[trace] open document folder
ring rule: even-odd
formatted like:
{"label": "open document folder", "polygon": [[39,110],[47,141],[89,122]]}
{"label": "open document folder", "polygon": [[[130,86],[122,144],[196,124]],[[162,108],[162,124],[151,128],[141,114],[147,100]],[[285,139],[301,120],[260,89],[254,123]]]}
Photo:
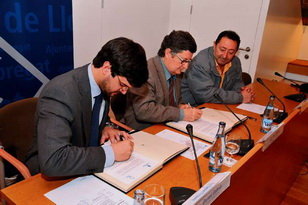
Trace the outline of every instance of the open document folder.
{"label": "open document folder", "polygon": [[[224,121],[226,123],[225,132],[229,132],[233,127],[240,123],[238,120],[231,112],[218,110],[209,108],[205,108],[203,109],[202,110],[202,115],[200,119],[196,121],[192,122],[183,121],[173,122],[169,122],[165,124],[169,126],[187,133],[186,128],[187,124],[191,124],[193,127],[193,132],[194,136],[210,142],[213,142],[218,129],[219,123],[220,121]],[[248,117],[240,114],[235,114],[242,120],[246,120]]]}
{"label": "open document folder", "polygon": [[96,176],[111,184],[125,192],[127,192],[143,181],[157,171],[162,168],[163,164],[172,158],[184,151],[188,149],[188,146],[181,144],[141,131],[133,134],[132,135],[134,139],[134,150],[132,155],[129,160],[122,162],[117,162],[112,166],[104,169],[104,172],[100,173],[95,173]]}

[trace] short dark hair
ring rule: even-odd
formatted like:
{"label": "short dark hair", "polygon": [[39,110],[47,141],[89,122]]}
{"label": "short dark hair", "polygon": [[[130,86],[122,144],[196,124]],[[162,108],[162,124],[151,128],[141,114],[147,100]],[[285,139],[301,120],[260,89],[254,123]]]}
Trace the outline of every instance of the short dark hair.
{"label": "short dark hair", "polygon": [[103,65],[105,61],[109,61],[111,65],[111,73],[113,77],[119,75],[127,78],[128,82],[134,87],[140,87],[147,81],[148,77],[148,73],[146,55],[143,47],[139,44],[129,39],[122,37],[121,37],[111,40],[104,45],[93,60],[93,64],[95,68],[99,68]]}
{"label": "short dark hair", "polygon": [[237,42],[237,51],[240,45],[240,41],[241,43],[239,35],[235,32],[230,30],[226,30],[222,32],[218,35],[218,36],[215,42],[216,46],[224,36],[225,37],[226,37],[232,40]]}
{"label": "short dark hair", "polygon": [[172,52],[177,53],[182,52],[180,51],[188,50],[192,53],[195,53],[197,49],[197,46],[195,41],[191,34],[189,32],[181,31],[175,31],[173,30],[170,34],[165,36],[161,44],[161,46],[158,52],[158,56],[163,57],[165,56],[165,49],[170,48]]}

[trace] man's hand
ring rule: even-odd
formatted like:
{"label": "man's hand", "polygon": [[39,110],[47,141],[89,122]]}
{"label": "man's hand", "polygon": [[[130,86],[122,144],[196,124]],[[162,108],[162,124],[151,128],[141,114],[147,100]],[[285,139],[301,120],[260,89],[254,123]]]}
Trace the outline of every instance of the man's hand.
{"label": "man's hand", "polygon": [[187,109],[192,107],[188,104],[180,104],[177,106],[181,109]]}
{"label": "man's hand", "polygon": [[183,109],[184,113],[184,117],[183,120],[186,121],[194,121],[200,118],[202,114],[202,110],[190,107],[191,108]]}
{"label": "man's hand", "polygon": [[[123,140],[130,140],[134,138],[129,134],[127,132],[118,130],[111,127],[106,126],[103,130],[102,132],[102,136],[100,142],[102,144],[108,140],[110,140],[111,143],[115,143],[120,141]],[[122,137],[123,139],[120,138]]]}
{"label": "man's hand", "polygon": [[134,143],[130,140],[124,140],[126,141],[122,141],[115,143],[111,144],[114,153],[115,159],[115,161],[124,161],[130,158],[131,155],[133,151]]}
{"label": "man's hand", "polygon": [[241,89],[241,93],[243,97],[243,99],[242,103],[249,103],[253,101],[255,96],[255,94],[252,88],[250,87],[242,87]]}

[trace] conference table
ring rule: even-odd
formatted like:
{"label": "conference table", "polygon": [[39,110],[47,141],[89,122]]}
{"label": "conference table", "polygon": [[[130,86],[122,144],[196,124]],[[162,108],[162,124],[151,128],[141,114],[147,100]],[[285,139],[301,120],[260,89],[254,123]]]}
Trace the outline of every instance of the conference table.
{"label": "conference table", "polygon": [[[261,116],[258,114],[236,108],[239,105],[229,105],[234,112],[251,117],[245,122],[248,127],[255,142],[255,146],[244,156],[233,156],[239,161],[230,168],[223,165],[221,172],[230,171],[231,175],[230,185],[212,204],[280,204],[288,190],[296,178],[302,166],[308,155],[308,129],[307,122],[308,116],[307,103],[299,103],[283,98],[283,96],[291,94],[298,93],[297,89],[284,82],[265,80],[266,84],[283,102],[289,115],[283,122],[283,133],[265,149],[265,143],[257,143],[265,134],[260,132]],[[185,158],[181,156],[177,156],[170,161],[164,164],[163,168],[126,194],[132,197],[135,189],[143,189],[144,185],[156,183],[163,185],[166,191],[165,204],[170,204],[169,195],[169,189],[176,186],[190,188],[195,190],[199,190],[199,181],[195,161]],[[7,200],[8,204],[54,204],[44,194],[72,180],[74,178],[51,179],[41,174],[38,174],[1,190],[1,197]],[[271,94],[263,87],[257,83],[251,84],[256,93],[254,103],[262,105],[266,105]],[[200,165],[203,183],[207,182],[216,175],[208,170],[208,158],[203,157],[206,152],[198,157]],[[156,134],[164,129],[167,129],[184,134],[163,124],[158,124],[143,130],[152,134]],[[229,134],[242,139],[247,138],[247,132],[244,126],[236,126]],[[201,106],[223,110],[228,110],[221,104],[215,104],[207,103]],[[278,101],[275,101],[276,106],[282,108]]]}

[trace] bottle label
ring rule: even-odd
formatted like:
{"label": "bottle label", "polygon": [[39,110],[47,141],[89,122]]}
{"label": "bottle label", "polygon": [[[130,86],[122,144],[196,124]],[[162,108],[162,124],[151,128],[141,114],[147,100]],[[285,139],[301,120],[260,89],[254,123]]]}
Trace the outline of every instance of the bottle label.
{"label": "bottle label", "polygon": [[[209,163],[212,165],[215,165],[215,156],[217,153],[213,152],[211,152],[210,155],[209,159]],[[221,156],[219,156],[220,154],[219,152],[218,154],[219,158],[218,157],[216,166],[219,167],[222,165],[223,161],[223,157]]]}
{"label": "bottle label", "polygon": [[272,128],[271,127],[271,126],[273,122],[273,120],[272,119],[264,118],[262,122],[262,127],[266,129]]}

